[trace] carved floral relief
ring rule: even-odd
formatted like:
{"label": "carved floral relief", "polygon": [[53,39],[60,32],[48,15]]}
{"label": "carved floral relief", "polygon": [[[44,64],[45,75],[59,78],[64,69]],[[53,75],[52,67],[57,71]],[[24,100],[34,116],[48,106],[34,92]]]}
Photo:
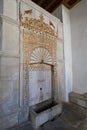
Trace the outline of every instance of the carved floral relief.
{"label": "carved floral relief", "polygon": [[[38,71],[39,68],[40,70],[42,66],[40,66],[41,63],[49,65],[54,66],[54,77],[56,74],[56,42],[58,35],[55,31],[55,27],[53,23],[50,20],[48,24],[44,22],[44,18],[42,14],[39,17],[39,19],[35,18],[32,18],[28,17],[28,15],[32,15],[33,11],[32,9],[30,10],[25,10],[23,14],[20,14],[20,28],[22,32],[22,36],[23,54],[23,74],[24,96],[24,107],[26,112],[28,106],[29,100],[28,94],[29,84],[29,76],[28,72],[30,67],[30,70],[34,70],[34,69]],[[27,13],[27,17],[26,16]],[[32,65],[33,64],[35,65]]]}

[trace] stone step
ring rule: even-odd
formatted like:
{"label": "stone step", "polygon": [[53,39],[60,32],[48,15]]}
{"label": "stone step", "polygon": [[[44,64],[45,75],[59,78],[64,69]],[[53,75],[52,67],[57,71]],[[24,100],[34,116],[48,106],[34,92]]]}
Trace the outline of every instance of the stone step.
{"label": "stone step", "polygon": [[74,93],[76,92],[71,92],[69,95],[69,101],[72,103],[74,103],[78,105],[87,109],[87,93],[82,94]]}

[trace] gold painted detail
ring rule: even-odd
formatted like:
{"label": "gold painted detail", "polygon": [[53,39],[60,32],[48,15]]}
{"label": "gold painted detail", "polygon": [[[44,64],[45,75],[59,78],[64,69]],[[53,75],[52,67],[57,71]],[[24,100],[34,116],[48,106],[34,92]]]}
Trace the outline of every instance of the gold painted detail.
{"label": "gold painted detail", "polygon": [[41,14],[39,19],[34,18],[30,18],[30,19],[27,17],[23,18],[22,14],[20,14],[20,25],[24,27],[25,28],[29,28],[37,31],[44,34],[56,37],[58,36],[57,32],[56,34],[54,29],[55,27],[51,21],[48,23],[50,24],[48,24],[44,22],[44,19],[43,14],[42,16]]}
{"label": "gold painted detail", "polygon": [[63,4],[69,9],[70,9],[75,6],[75,5],[81,1],[82,0],[63,0],[62,3]]}
{"label": "gold painted detail", "polygon": [[32,15],[32,9],[30,10],[25,10],[24,12],[24,16],[25,14]]}
{"label": "gold painted detail", "polygon": [[49,25],[50,25],[54,28],[55,28],[54,24],[50,21],[49,20]]}
{"label": "gold painted detail", "polygon": [[[51,44],[52,45],[55,41],[56,40],[50,37],[47,37],[43,35],[37,33],[27,30],[23,32],[25,33],[23,34],[24,38],[21,40],[26,43],[30,43],[33,44],[34,43],[42,45],[42,44],[47,45]],[[56,44],[56,43],[55,42],[55,44]]]}
{"label": "gold painted detail", "polygon": [[28,66],[29,65],[25,64],[23,66],[23,83],[24,87],[23,90],[24,102],[23,100],[24,110],[25,112],[28,111],[28,105],[29,101],[28,103],[29,97],[28,96],[29,86],[28,73]]}
{"label": "gold painted detail", "polygon": [[[23,43],[23,57],[24,55],[23,62],[25,64],[30,64],[31,58],[33,52],[35,53],[37,52],[39,54],[38,57],[41,57],[41,53],[43,54],[43,58],[45,58],[46,53],[50,52],[48,53],[51,55],[52,61],[51,59],[51,64],[54,65],[56,61],[56,41],[55,39],[51,39],[49,38],[35,33],[27,30],[26,32],[25,28],[22,33],[23,37],[22,41]],[[49,56],[48,58],[50,59],[50,56],[47,54],[47,56]],[[49,61],[47,60],[49,59],[45,60],[45,61]],[[36,63],[38,62],[37,60]]]}
{"label": "gold painted detail", "polygon": [[[29,19],[28,17],[24,18],[21,14],[20,17],[20,22],[22,33],[23,57],[23,76],[24,96],[24,107],[25,111],[28,111],[29,101],[29,97],[28,92],[29,94],[29,71],[43,71],[41,70],[49,71],[51,66],[54,66],[54,77],[56,73],[56,48],[57,50],[56,43],[56,37],[55,30],[51,28],[55,28],[52,22],[49,22],[49,25],[45,23],[44,24],[44,19],[42,15],[41,14],[40,19],[37,19],[33,18]],[[24,12],[27,13],[29,12]],[[42,100],[42,97],[41,98]]]}
{"label": "gold painted detail", "polygon": [[31,64],[33,65],[29,65],[29,71],[50,71],[50,66],[43,64]]}

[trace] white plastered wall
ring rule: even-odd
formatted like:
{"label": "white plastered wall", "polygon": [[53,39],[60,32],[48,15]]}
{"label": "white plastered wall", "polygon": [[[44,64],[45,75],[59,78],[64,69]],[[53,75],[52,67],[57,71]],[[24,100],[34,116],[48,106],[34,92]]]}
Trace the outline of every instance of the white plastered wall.
{"label": "white plastered wall", "polygon": [[18,17],[17,12],[18,14],[17,6],[18,4],[16,0],[0,0],[0,19],[1,23],[0,23],[2,31],[0,30],[1,37],[0,46],[0,129],[3,129],[14,126],[14,125],[18,124],[18,117],[19,103],[18,105],[19,99],[19,25],[17,19]]}
{"label": "white plastered wall", "polygon": [[62,101],[67,101],[69,100],[68,97],[69,92],[73,91],[72,90],[72,58],[71,53],[72,55],[71,48],[71,32],[70,17],[70,10],[69,10],[64,6],[63,5],[61,6],[55,10],[52,14],[59,18],[60,18],[63,23],[63,31],[64,41],[62,41],[64,52],[64,63],[65,69],[63,74],[64,74],[65,81],[65,85],[59,85],[59,87],[61,91],[61,95],[62,95],[61,97]]}
{"label": "white plastered wall", "polygon": [[82,93],[87,92],[87,0],[82,0],[82,1],[78,3],[75,7],[71,9],[71,30],[72,46],[72,63],[73,79],[73,91],[78,93]]}

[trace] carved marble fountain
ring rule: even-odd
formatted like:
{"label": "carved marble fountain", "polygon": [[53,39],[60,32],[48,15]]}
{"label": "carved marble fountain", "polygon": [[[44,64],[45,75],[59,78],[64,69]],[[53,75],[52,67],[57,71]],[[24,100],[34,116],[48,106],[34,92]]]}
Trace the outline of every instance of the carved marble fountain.
{"label": "carved marble fountain", "polygon": [[23,52],[22,50],[23,56],[23,76],[24,96],[24,106],[25,111],[29,111],[29,122],[30,120],[34,128],[38,128],[41,125],[49,120],[53,119],[53,118],[61,113],[61,104],[58,103],[58,85],[57,78],[58,80],[57,65],[57,48],[58,32],[58,28],[57,21],[50,20],[50,15],[46,16],[44,12],[43,15],[40,11],[36,10],[32,7],[28,5],[28,6],[21,5],[20,12],[20,28],[21,32],[22,44]]}

